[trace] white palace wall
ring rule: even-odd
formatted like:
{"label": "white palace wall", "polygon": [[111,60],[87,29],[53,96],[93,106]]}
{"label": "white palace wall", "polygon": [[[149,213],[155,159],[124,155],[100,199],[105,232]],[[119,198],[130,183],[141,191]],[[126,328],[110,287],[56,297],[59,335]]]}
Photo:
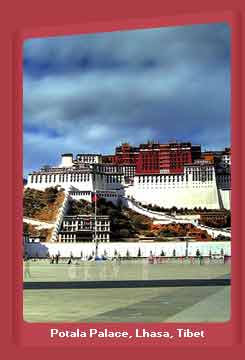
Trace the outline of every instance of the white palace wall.
{"label": "white palace wall", "polygon": [[71,189],[85,193],[79,195],[86,197],[80,197],[88,200],[90,195],[89,192],[100,191],[114,191],[120,196],[131,197],[145,205],[150,204],[168,208],[174,207],[191,209],[197,207],[212,209],[216,209],[223,208],[230,209],[230,190],[217,187],[215,171],[213,166],[185,166],[183,174],[136,175],[132,185],[125,185],[123,175],[116,173],[92,173],[90,170],[86,171],[80,171],[64,169],[63,173],[60,168],[55,174],[55,168],[53,171],[41,172],[37,172],[29,175],[26,187],[44,190],[48,187],[60,186],[66,190]]}
{"label": "white palace wall", "polygon": [[216,188],[203,189],[187,188],[179,189],[175,188],[163,189],[155,189],[151,190],[146,188],[144,189],[136,189],[133,193],[134,198],[138,201],[145,205],[149,204],[156,205],[167,208],[170,208],[174,206],[178,208],[186,208],[191,209],[195,207],[205,207],[211,209],[218,209],[219,205]]}
{"label": "white palace wall", "polygon": [[[79,190],[88,191],[93,191],[93,183],[92,174],[88,173],[78,173],[72,174],[68,173],[63,175],[51,173],[50,175],[40,174],[34,174],[28,176],[28,181],[26,187],[33,188],[39,190],[44,190],[49,187],[54,187],[58,185],[67,190],[73,187]],[[32,178],[33,175],[33,180]]]}
{"label": "white palace wall", "polygon": [[225,209],[230,210],[231,204],[230,206],[231,202],[231,191],[226,189],[220,189],[217,191],[219,191],[222,203],[222,205]]}
{"label": "white palace wall", "polygon": [[211,209],[216,209],[220,208],[218,193],[214,170],[208,170],[209,174],[205,176],[205,179],[199,180],[186,170],[186,172],[183,176],[169,175],[165,175],[135,176],[134,180],[134,184],[126,189],[126,195],[131,196],[141,203],[156,205],[168,208],[175,206],[179,208],[184,208],[205,207]]}
{"label": "white palace wall", "polygon": [[[71,190],[69,192],[70,198],[71,198],[78,201],[82,199],[83,200],[90,202],[91,202],[93,192],[89,191]],[[96,192],[98,196],[103,198],[115,204],[115,206],[118,202],[118,193],[117,191],[109,190],[97,190]]]}
{"label": "white palace wall", "polygon": [[87,172],[82,173],[76,172],[71,173],[57,174],[53,173],[41,174],[40,173],[34,174],[29,175],[26,187],[33,188],[39,190],[44,190],[48,187],[54,187],[58,185],[67,190],[73,188],[82,191],[108,190],[118,190],[123,188],[123,181],[122,176],[111,175],[107,174],[94,174]]}

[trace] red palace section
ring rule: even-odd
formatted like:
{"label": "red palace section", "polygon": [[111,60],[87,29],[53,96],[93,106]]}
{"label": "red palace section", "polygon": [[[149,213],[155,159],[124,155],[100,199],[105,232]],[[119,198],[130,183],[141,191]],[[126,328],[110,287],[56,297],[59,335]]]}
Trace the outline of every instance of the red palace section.
{"label": "red palace section", "polygon": [[116,147],[115,155],[109,155],[103,156],[103,163],[110,163],[118,165],[135,165],[135,174],[169,174],[178,174],[183,173],[185,163],[186,164],[192,164],[197,159],[201,158],[201,145],[193,145],[189,142],[173,142],[166,144],[161,144],[157,142],[149,142],[145,144],[141,144],[137,147],[131,145],[127,143],[122,144],[121,146]]}

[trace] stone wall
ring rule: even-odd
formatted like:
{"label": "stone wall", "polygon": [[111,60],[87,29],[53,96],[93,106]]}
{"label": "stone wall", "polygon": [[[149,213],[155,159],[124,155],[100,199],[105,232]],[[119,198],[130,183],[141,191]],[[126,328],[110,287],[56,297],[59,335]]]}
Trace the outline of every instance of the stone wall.
{"label": "stone wall", "polygon": [[[142,257],[148,257],[151,251],[154,256],[159,256],[163,250],[167,256],[173,256],[173,250],[176,249],[176,256],[184,256],[186,249],[186,242],[136,242],[132,243],[122,242],[116,242],[114,243],[99,243],[98,250],[99,256],[104,254],[105,250],[108,256],[114,256],[115,249],[123,257],[129,252],[130,256],[137,257],[139,249]],[[81,251],[84,258],[92,254],[95,249],[95,243],[34,243],[26,244],[26,250],[29,255],[35,256],[38,254],[41,258],[48,254],[53,255],[60,253],[62,257],[69,257],[72,252],[74,257],[81,257]],[[188,247],[190,256],[194,256],[198,248],[203,256],[208,256],[210,250],[214,253],[220,253],[222,248],[225,254],[230,255],[231,253],[231,242],[217,242],[213,241],[211,242],[189,242]]]}

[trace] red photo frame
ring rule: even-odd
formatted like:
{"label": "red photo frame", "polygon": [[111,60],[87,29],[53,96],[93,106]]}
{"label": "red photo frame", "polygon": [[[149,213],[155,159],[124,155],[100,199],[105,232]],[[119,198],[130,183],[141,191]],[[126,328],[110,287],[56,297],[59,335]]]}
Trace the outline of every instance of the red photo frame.
{"label": "red photo frame", "polygon": [[[9,178],[4,177],[2,186],[4,210],[2,214],[4,227],[3,237],[4,255],[2,260],[4,289],[1,302],[4,335],[1,340],[6,352],[11,357],[23,356],[28,357],[54,356],[61,358],[80,355],[89,356],[127,356],[127,354],[148,356],[157,355],[173,356],[173,349],[176,356],[195,356],[208,356],[221,356],[226,355],[240,358],[244,347],[242,297],[244,290],[242,283],[242,275],[245,271],[242,259],[244,250],[242,244],[244,232],[242,222],[244,192],[242,188],[243,169],[242,162],[245,145],[241,142],[244,130],[242,123],[242,85],[244,78],[242,71],[242,56],[244,52],[242,27],[243,23],[242,10],[236,1],[218,5],[210,1],[198,5],[191,1],[181,6],[174,0],[169,4],[145,4],[137,0],[133,3],[129,1],[111,6],[94,1],[87,4],[82,3],[65,5],[56,0],[51,2],[44,0],[39,3],[29,1],[24,4],[10,1],[2,13],[2,23],[5,33],[1,60],[2,64],[2,126],[6,134],[2,138],[3,168],[8,170]],[[225,22],[231,27],[231,95],[232,150],[232,297],[231,321],[224,323],[200,324],[183,324],[183,328],[190,328],[197,331],[203,330],[206,335],[204,339],[195,339],[164,341],[156,339],[141,339],[131,342],[127,339],[89,339],[82,341],[78,338],[62,338],[58,340],[51,339],[49,333],[52,324],[27,323],[23,321],[22,308],[22,181],[22,45],[24,40],[28,38],[101,32],[206,23]],[[134,324],[114,323],[112,324],[96,324],[97,329],[106,328],[119,331],[125,329],[129,331],[141,326],[150,331],[159,330],[159,324]],[[88,329],[90,324],[66,324],[58,324],[59,330]],[[171,331],[181,325],[165,323],[160,327]]]}

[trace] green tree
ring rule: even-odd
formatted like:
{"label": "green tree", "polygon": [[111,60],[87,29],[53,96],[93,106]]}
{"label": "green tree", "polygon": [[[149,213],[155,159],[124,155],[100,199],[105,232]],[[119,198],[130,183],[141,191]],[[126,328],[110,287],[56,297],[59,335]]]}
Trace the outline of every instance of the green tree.
{"label": "green tree", "polygon": [[23,225],[23,233],[28,234],[29,232],[29,224],[24,222]]}
{"label": "green tree", "polygon": [[120,229],[119,233],[120,231],[120,237],[124,238],[128,238],[129,237],[129,233],[128,229]]}

